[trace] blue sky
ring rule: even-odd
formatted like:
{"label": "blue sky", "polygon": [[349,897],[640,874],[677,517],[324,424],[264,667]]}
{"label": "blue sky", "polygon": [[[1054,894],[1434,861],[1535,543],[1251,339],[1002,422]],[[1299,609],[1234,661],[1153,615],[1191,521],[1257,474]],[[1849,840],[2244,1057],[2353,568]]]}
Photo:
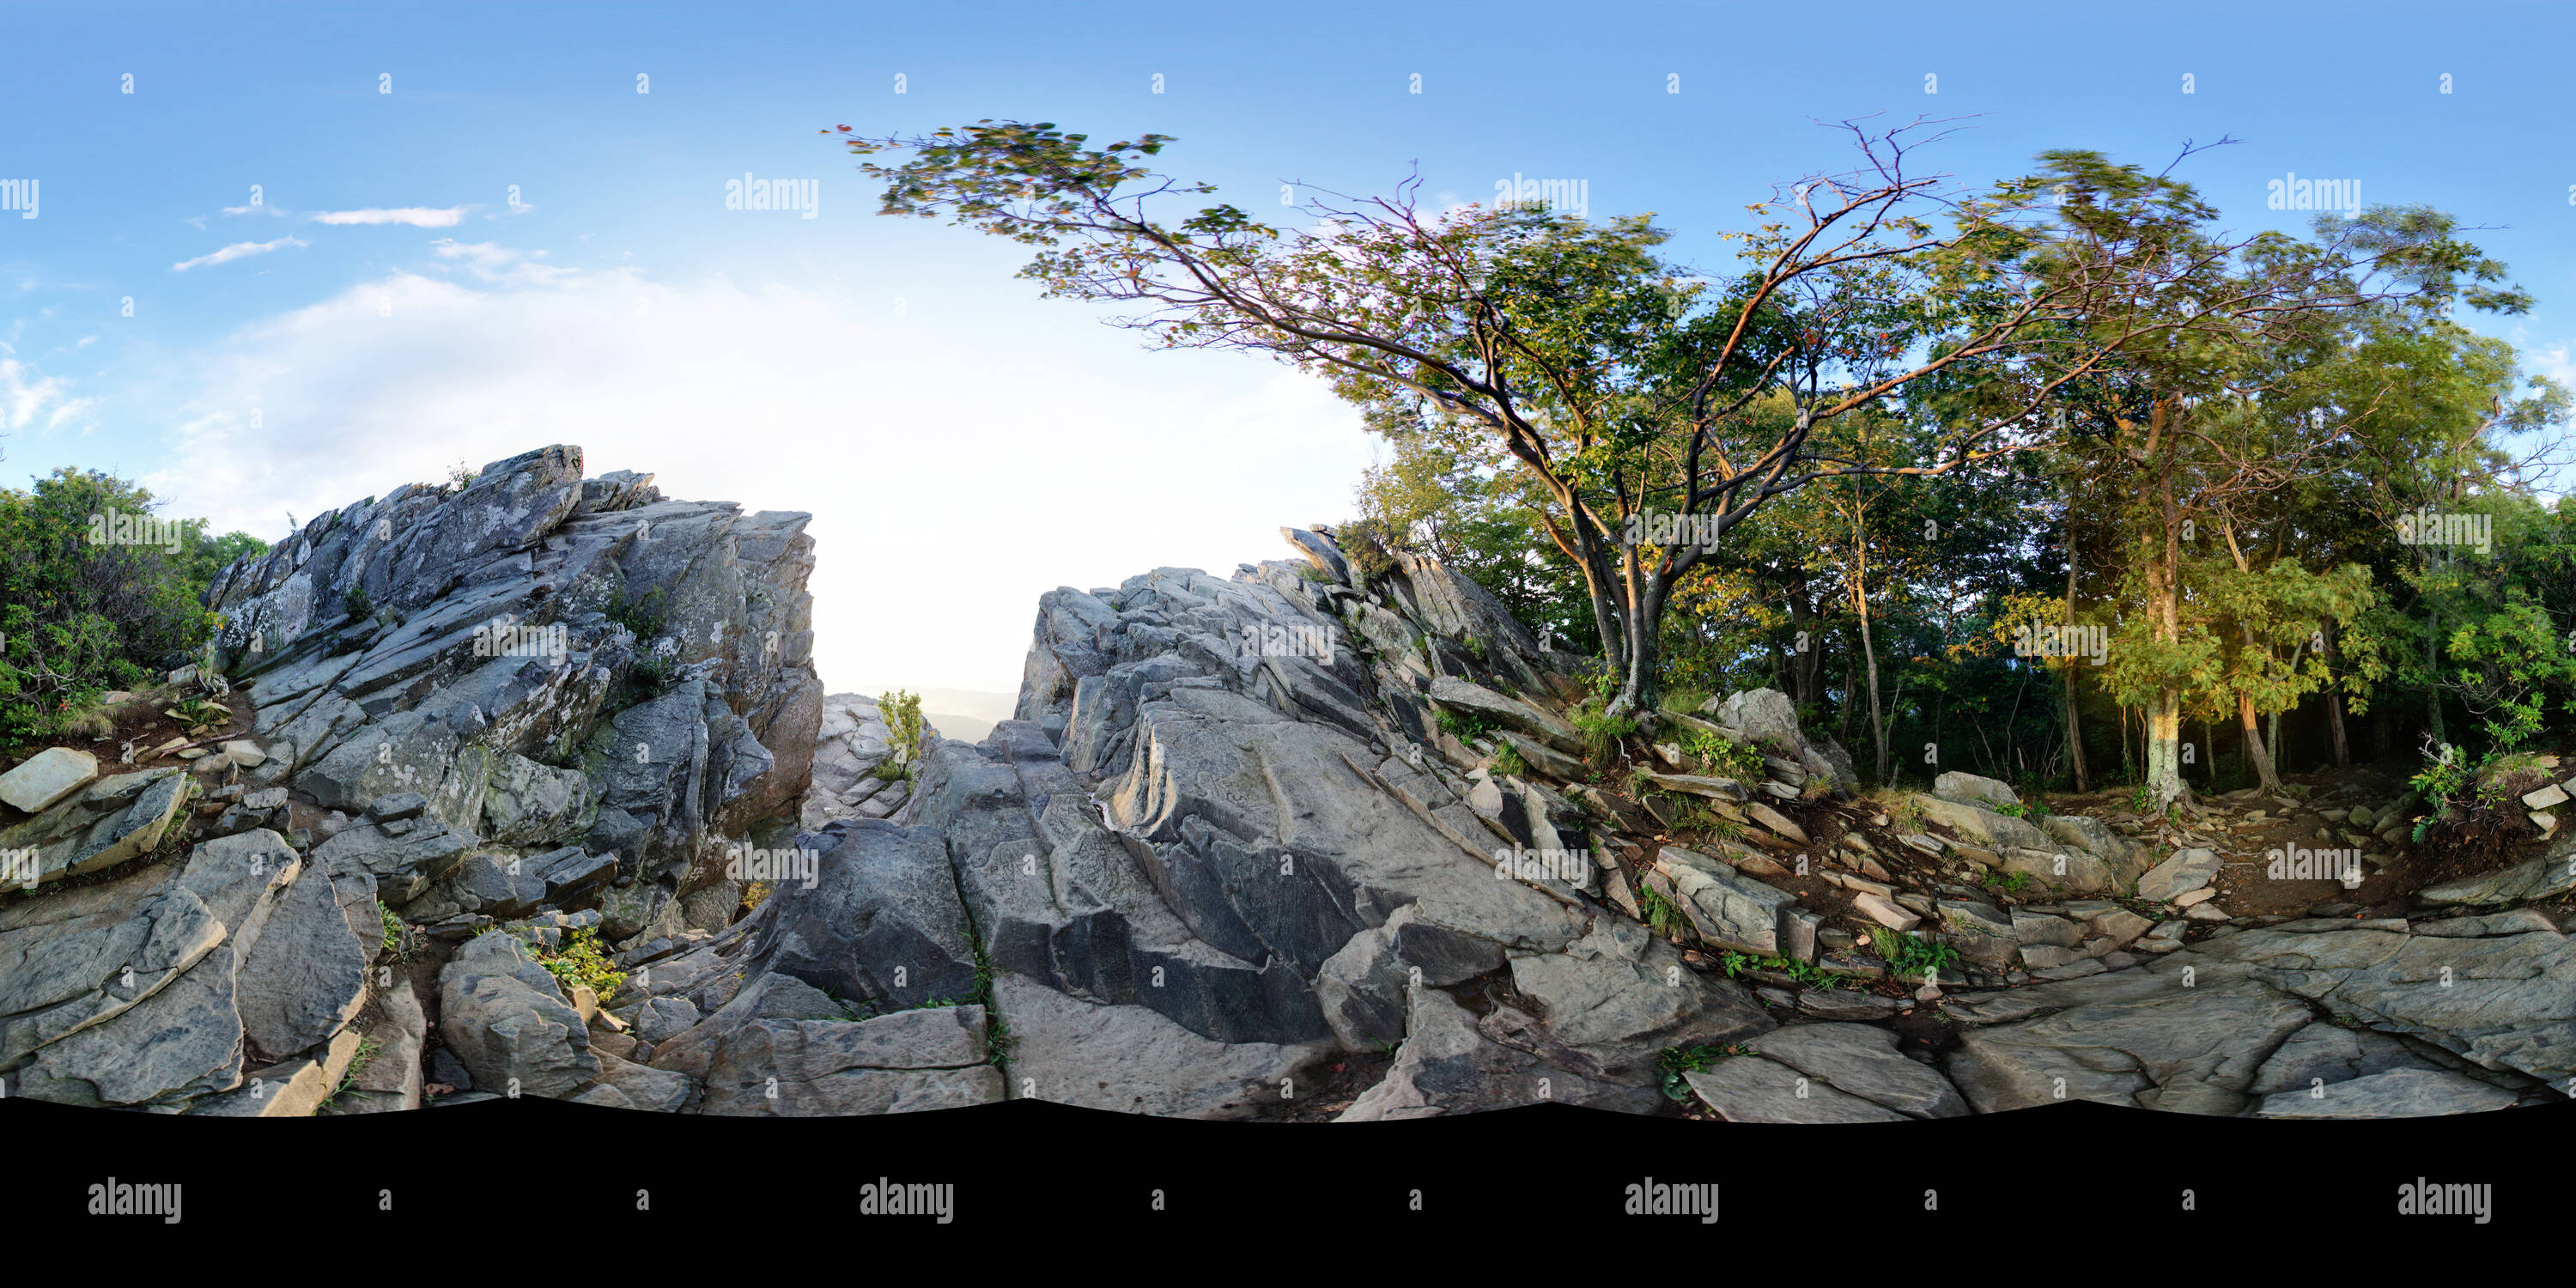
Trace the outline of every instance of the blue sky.
{"label": "blue sky", "polygon": [[[1927,160],[1971,184],[2018,172],[2039,149],[2084,146],[2161,167],[2186,140],[2243,139],[2182,167],[2239,230],[2304,228],[2305,216],[2265,209],[2267,179],[2355,179],[2365,202],[2429,202],[2462,216],[2540,299],[2532,316],[2479,326],[2523,345],[2532,369],[2576,378],[2576,159],[2564,69],[2576,14],[2567,4],[1979,6],[1963,21],[1926,6],[1467,6],[436,6],[16,6],[0,11],[1,178],[38,180],[38,216],[0,215],[0,480],[81,464],[143,477],[178,512],[271,538],[322,509],[553,441],[584,445],[591,470],[652,469],[670,494],[816,512],[819,658],[832,687],[1014,688],[1038,592],[1111,583],[1159,564],[1226,569],[1281,553],[1275,527],[1337,519],[1372,448],[1351,417],[1308,382],[1244,356],[1161,354],[1012,278],[1019,248],[937,223],[877,218],[874,191],[818,127],[908,132],[988,117],[1050,120],[1097,136],[1178,135],[1166,167],[1274,215],[1284,180],[1381,192],[1418,164],[1432,200],[1485,201],[1511,175],[1584,180],[1592,214],[1657,211],[1680,258],[1721,266],[1715,239],[1775,182],[1842,164],[1846,144],[1814,122],[1877,113],[1968,118]],[[816,216],[724,209],[728,178],[815,180]]]}

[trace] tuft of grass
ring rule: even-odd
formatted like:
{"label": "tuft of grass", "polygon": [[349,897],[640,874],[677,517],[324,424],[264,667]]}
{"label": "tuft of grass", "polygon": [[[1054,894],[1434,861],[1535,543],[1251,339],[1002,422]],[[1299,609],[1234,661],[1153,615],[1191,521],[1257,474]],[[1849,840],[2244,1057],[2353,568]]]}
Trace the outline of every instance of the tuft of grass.
{"label": "tuft of grass", "polygon": [[382,1048],[381,1044],[371,1038],[362,1038],[358,1049],[354,1054],[340,1081],[316,1109],[317,1115],[329,1109],[352,1086]]}
{"label": "tuft of grass", "polygon": [[1585,759],[1596,769],[1608,770],[1614,762],[1625,740],[1636,733],[1639,723],[1630,716],[1610,717],[1587,704],[1568,713],[1569,722],[1576,728]]}
{"label": "tuft of grass", "polygon": [[1658,936],[1669,940],[1678,938],[1690,932],[1691,926],[1686,914],[1671,900],[1652,887],[1639,884],[1638,897],[1646,922]]}
{"label": "tuft of grass", "polygon": [[1498,774],[1519,777],[1528,777],[1532,770],[1516,746],[1508,740],[1502,740],[1492,758],[1492,770]]}

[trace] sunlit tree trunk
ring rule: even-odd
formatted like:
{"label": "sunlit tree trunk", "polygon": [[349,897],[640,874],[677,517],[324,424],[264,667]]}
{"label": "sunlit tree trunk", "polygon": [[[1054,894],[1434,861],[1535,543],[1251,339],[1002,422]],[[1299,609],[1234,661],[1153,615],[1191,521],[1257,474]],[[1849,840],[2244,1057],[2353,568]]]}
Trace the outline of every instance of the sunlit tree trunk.
{"label": "sunlit tree trunk", "polygon": [[2266,794],[2279,794],[2281,785],[2258,724],[2251,696],[2240,690],[2236,695],[2236,703],[2248,760],[2257,773],[2260,787]]}
{"label": "sunlit tree trunk", "polygon": [[[2080,728],[2077,683],[2077,663],[2069,658],[2063,677],[2064,727],[2069,749],[2071,770],[2078,793],[2089,790]],[[2072,625],[2077,586],[2077,551],[2071,515],[2067,531],[2068,576],[2065,601],[2067,621]]]}

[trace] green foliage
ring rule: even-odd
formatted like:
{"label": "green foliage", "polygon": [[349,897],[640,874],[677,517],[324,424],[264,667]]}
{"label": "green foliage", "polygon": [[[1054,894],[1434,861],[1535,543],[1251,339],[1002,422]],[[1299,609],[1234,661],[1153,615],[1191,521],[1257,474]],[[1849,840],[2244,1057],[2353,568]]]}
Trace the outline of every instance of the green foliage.
{"label": "green foliage", "polygon": [[1721,1045],[1697,1044],[1667,1048],[1658,1053],[1659,1083],[1664,1095],[1675,1101],[1687,1101],[1690,1094],[1685,1074],[1707,1070],[1725,1058],[1759,1054],[1755,1048],[1745,1043],[1730,1043]]}
{"label": "green foliage", "polygon": [[150,492],[110,474],[63,467],[24,490],[0,489],[0,633],[0,747],[94,730],[99,695],[106,690],[143,688],[175,657],[194,653],[211,638],[218,617],[198,600],[230,559],[266,551],[266,546],[240,532],[210,540],[203,520],[179,520],[160,530],[119,529],[118,516],[158,524]]}
{"label": "green foliage", "polygon": [[1588,705],[1569,711],[1566,716],[1576,730],[1585,759],[1596,769],[1607,770],[1613,765],[1625,740],[1635,734],[1639,722],[1631,715],[1610,716]]}
{"label": "green foliage", "polygon": [[342,604],[345,615],[353,621],[364,621],[372,615],[373,607],[370,596],[362,585],[353,585],[344,593]]}
{"label": "green foliage", "polygon": [[383,933],[380,953],[399,951],[403,960],[408,960],[409,955],[403,922],[392,910],[379,899],[378,906]]}
{"label": "green foliage", "polygon": [[592,931],[587,928],[570,932],[559,949],[549,951],[542,948],[533,948],[538,963],[555,975],[567,988],[576,985],[589,987],[604,1003],[628,977],[603,955]]}
{"label": "green foliage", "polygon": [[382,1050],[382,1045],[372,1037],[362,1037],[341,1079],[315,1110],[317,1114],[329,1110],[356,1081]]}
{"label": "green foliage", "polygon": [[2410,780],[2410,786],[2432,807],[2427,818],[2439,818],[2477,777],[2484,763],[2474,763],[2464,750],[2454,745],[2443,744],[2437,753],[2428,756],[2424,765]]}
{"label": "green foliage", "polygon": [[1874,946],[1894,973],[1919,977],[1950,969],[1960,959],[1957,950],[1952,946],[1926,940],[1910,932],[1898,932],[1885,927],[1872,926],[1870,930]]}
{"label": "green foliage", "polygon": [[1648,925],[1658,936],[1669,940],[1681,938],[1691,931],[1691,924],[1686,914],[1672,901],[1655,888],[1641,884],[1637,892],[1641,910]]}
{"label": "green foliage", "polygon": [[1471,742],[1491,737],[1495,730],[1494,725],[1480,717],[1444,709],[1435,713],[1435,724],[1442,731],[1463,742]]}
{"label": "green foliage", "polygon": [[889,731],[891,741],[888,762],[896,765],[908,774],[922,758],[924,725],[919,696],[899,689],[879,696],[879,714]]}
{"label": "green foliage", "polygon": [[678,666],[673,658],[657,650],[647,649],[635,654],[630,664],[628,676],[645,694],[657,696],[669,690],[678,680]]}
{"label": "green foliage", "polygon": [[1333,535],[1357,583],[1363,588],[1395,571],[1399,565],[1393,551],[1403,544],[1401,526],[1381,517],[1366,515],[1335,528]]}
{"label": "green foliage", "polygon": [[1700,760],[1716,775],[1756,783],[1762,780],[1766,772],[1765,758],[1759,749],[1735,742],[1704,728],[1690,727],[1682,737],[1681,744],[1685,753]]}
{"label": "green foliage", "polygon": [[[2178,705],[2185,725],[2232,727],[2240,701],[2272,722],[2264,737],[2286,771],[2323,762],[2320,714],[2396,703],[2405,723],[2363,727],[2359,758],[2378,758],[2415,735],[2516,749],[2576,733],[2576,507],[2531,466],[2575,403],[2505,343],[2462,326],[2463,309],[2518,314],[2532,304],[2450,215],[2415,206],[2320,218],[2313,234],[2230,238],[2215,207],[2177,175],[2070,148],[1979,191],[1837,191],[1870,215],[1842,238],[1801,241],[1808,216],[1786,195],[1735,242],[1746,264],[1709,273],[1665,257],[1670,234],[1642,215],[1591,220],[1502,202],[1419,219],[1406,193],[1274,225],[1153,169],[1171,138],[1147,133],[1102,146],[1045,122],[986,121],[911,139],[843,137],[885,187],[886,214],[945,217],[1034,250],[1023,275],[1053,297],[1148,306],[1118,315],[1163,346],[1244,348],[1327,377],[1392,450],[1360,483],[1357,519],[1336,533],[1360,580],[1387,573],[1397,546],[1429,553],[1571,647],[1617,656],[1590,677],[1606,710],[1651,698],[1774,686],[1874,763],[1878,786],[1919,770],[1902,748],[1937,742],[1947,765],[2023,782],[2028,817],[2045,814],[2041,786],[2072,783],[2079,748],[2092,785],[2135,773],[2137,707]],[[1731,521],[1716,548],[1621,538],[1619,524],[1680,495],[1717,498]],[[2492,519],[2495,540],[2472,551],[2399,539],[2398,518],[2428,508]],[[1998,631],[2053,624],[2101,630],[2107,657],[2016,656]],[[2198,787],[2254,780],[2238,740],[2199,732]],[[1663,664],[1632,667],[1620,640],[1651,641]],[[1590,749],[1605,769],[1623,732]]]}
{"label": "green foliage", "polygon": [[1492,758],[1492,769],[1497,774],[1518,777],[1527,777],[1531,772],[1530,767],[1516,746],[1507,740],[1502,740],[1498,746]]}
{"label": "green foliage", "polygon": [[610,621],[626,628],[641,646],[662,634],[665,624],[663,590],[656,586],[640,596],[631,596],[627,587],[622,583],[613,592],[602,609]]}
{"label": "green foliage", "polygon": [[2008,874],[1990,869],[1985,874],[1982,884],[1986,889],[1998,891],[2009,896],[2020,896],[2033,884],[2028,874],[2016,872]]}

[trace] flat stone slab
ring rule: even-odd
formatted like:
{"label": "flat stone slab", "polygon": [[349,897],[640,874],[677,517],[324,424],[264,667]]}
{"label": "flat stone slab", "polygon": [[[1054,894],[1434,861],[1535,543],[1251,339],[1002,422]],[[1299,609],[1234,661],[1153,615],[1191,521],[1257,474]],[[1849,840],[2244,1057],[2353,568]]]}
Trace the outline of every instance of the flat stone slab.
{"label": "flat stone slab", "polygon": [[1873,893],[1864,892],[1854,897],[1853,908],[1885,926],[1898,931],[1910,930],[1921,922],[1921,917]]}
{"label": "flat stone slab", "polygon": [[2216,852],[2205,848],[2181,850],[2149,870],[2138,882],[2138,897],[2158,902],[2168,902],[2183,893],[2208,885],[2221,869],[2222,862]]}
{"label": "flat stone slab", "polygon": [[1672,791],[1737,802],[1749,799],[1749,793],[1739,781],[1727,778],[1672,774],[1661,774],[1649,772],[1642,776],[1657,786]]}
{"label": "flat stone slab", "polygon": [[1908,1116],[1809,1076],[1788,1065],[1758,1056],[1737,1056],[1724,1059],[1711,1069],[1688,1072],[1683,1077],[1700,1100],[1729,1122],[1808,1123],[1908,1122]]}
{"label": "flat stone slab", "polygon": [[2495,1110],[2512,1106],[2518,1098],[2515,1092],[2448,1070],[2402,1068],[2304,1090],[2284,1091],[2266,1096],[2252,1116],[2273,1119],[2379,1119],[2436,1116]]}
{"label": "flat stone slab", "polygon": [[2576,889],[2576,850],[2563,844],[2553,846],[2549,855],[2503,870],[2470,877],[2419,890],[2416,895],[2417,902],[2429,905],[2497,906],[2512,903],[2550,899]]}
{"label": "flat stone slab", "polygon": [[1971,1111],[1958,1090],[1941,1073],[1898,1052],[1894,1032],[1868,1024],[1828,1023],[1787,1026],[1753,1040],[1760,1055],[1840,1090],[1914,1118],[1959,1117]]}
{"label": "flat stone slab", "polygon": [[29,814],[41,812],[72,794],[97,776],[97,760],[90,752],[57,746],[34,755],[0,777],[0,801]]}

